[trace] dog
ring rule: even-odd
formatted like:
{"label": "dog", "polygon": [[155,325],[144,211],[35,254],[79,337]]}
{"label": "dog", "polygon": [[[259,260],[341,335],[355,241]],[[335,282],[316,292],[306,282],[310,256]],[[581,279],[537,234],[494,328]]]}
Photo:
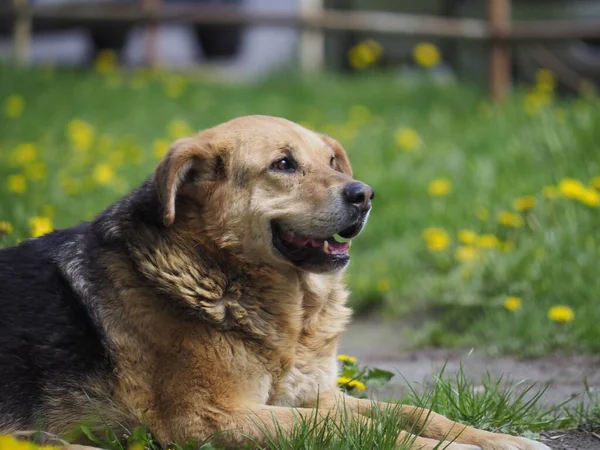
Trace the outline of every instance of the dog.
{"label": "dog", "polygon": [[[350,317],[342,274],[349,260],[350,240],[361,232],[371,211],[374,189],[355,179],[345,151],[336,140],[284,119],[265,116],[245,116],[175,141],[153,174],[141,186],[90,221],[0,250],[0,433],[36,428],[61,436],[82,422],[93,428],[147,425],[160,444],[210,438],[223,445],[265,444],[269,433],[290,433],[298,420],[328,415],[334,420],[341,420],[336,408],[341,402],[354,419],[367,426],[375,410],[389,405],[344,395],[337,387],[336,347]],[[532,440],[473,429],[421,408],[397,405],[398,419],[415,431],[412,448],[432,450],[440,444],[450,450],[540,450],[549,448]],[[407,431],[402,431],[397,440],[407,439]]]}

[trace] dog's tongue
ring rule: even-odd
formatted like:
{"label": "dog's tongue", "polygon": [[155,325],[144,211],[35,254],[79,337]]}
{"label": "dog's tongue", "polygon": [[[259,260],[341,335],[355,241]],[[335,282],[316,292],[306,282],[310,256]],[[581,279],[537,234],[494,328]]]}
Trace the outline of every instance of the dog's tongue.
{"label": "dog's tongue", "polygon": [[282,237],[286,242],[302,247],[323,248],[324,253],[333,254],[341,254],[345,253],[349,250],[350,246],[349,242],[342,243],[338,242],[333,238],[326,239],[315,239],[298,235],[288,230],[283,230]]}
{"label": "dog's tongue", "polygon": [[324,242],[324,252],[331,254],[342,254],[348,251],[350,247],[350,243],[348,242],[341,243],[332,238],[330,238]]}
{"label": "dog's tongue", "polygon": [[323,246],[323,240],[306,237],[299,235],[297,235],[292,232],[288,230],[283,230],[282,237],[285,241],[301,247],[310,247],[317,248]]}

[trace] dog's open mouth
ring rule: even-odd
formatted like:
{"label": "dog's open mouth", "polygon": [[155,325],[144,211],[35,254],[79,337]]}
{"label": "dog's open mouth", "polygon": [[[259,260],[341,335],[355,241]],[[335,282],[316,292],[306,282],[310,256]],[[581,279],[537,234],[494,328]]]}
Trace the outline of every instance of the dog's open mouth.
{"label": "dog's open mouth", "polygon": [[285,257],[298,266],[325,266],[332,270],[339,267],[343,267],[349,260],[349,250],[351,246],[350,239],[356,236],[362,230],[362,224],[358,222],[342,230],[335,235],[325,238],[312,237],[299,234],[281,224],[272,221],[273,244],[280,254]]}

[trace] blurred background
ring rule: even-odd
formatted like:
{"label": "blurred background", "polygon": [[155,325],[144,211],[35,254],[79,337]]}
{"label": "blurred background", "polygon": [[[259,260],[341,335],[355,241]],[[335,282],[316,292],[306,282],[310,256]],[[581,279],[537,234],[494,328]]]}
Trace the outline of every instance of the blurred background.
{"label": "blurred background", "polygon": [[[201,64],[235,71],[235,77],[256,77],[297,63],[300,57],[303,68],[345,71],[360,70],[363,63],[347,59],[349,50],[366,37],[374,37],[386,51],[378,60],[378,66],[394,69],[406,68],[413,63],[412,50],[424,35],[433,34],[436,39],[428,39],[443,51],[445,57],[436,68],[449,76],[480,80],[485,76],[489,38],[482,24],[467,20],[491,18],[489,2],[477,0],[428,0],[417,2],[402,0],[96,0],[0,0],[0,53],[4,60],[14,55],[12,35],[21,10],[26,18],[23,25],[32,37],[22,37],[28,49],[16,56],[29,62],[68,66],[85,66],[107,51],[114,52],[120,65],[127,67],[158,65],[174,68],[187,68]],[[503,10],[508,10],[514,25],[510,66],[512,79],[531,81],[537,68],[551,66],[565,85],[573,90],[584,79],[597,81],[600,74],[600,40],[596,22],[588,19],[600,17],[600,2],[593,0],[514,0],[497,2],[497,13],[502,21]],[[324,26],[325,31],[309,38],[298,30],[298,24]],[[318,17],[325,11],[357,12],[344,23],[345,16]],[[430,22],[434,18],[467,19]],[[368,12],[383,13],[370,16]]]}
{"label": "blurred background", "polygon": [[544,355],[555,351],[592,352],[600,351],[600,283],[597,270],[600,253],[600,116],[597,90],[600,79],[600,0],[424,0],[417,2],[398,0],[168,0],[162,1],[0,0],[0,246],[5,246],[89,219],[148,177],[173,140],[243,114],[269,114],[288,118],[337,138],[348,150],[357,178],[370,183],[378,194],[368,228],[355,242],[348,280],[353,293],[351,303],[360,318],[403,323],[393,339],[415,346],[483,346],[490,354]]}

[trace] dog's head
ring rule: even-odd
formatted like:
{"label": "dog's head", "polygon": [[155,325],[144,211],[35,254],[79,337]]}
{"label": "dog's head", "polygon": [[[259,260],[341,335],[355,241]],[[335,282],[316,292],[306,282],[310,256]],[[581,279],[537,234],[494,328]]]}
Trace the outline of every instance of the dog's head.
{"label": "dog's head", "polygon": [[350,240],[360,233],[368,218],[374,193],[369,186],[352,178],[352,170],[345,152],[339,143],[330,137],[313,132],[285,119],[263,116],[249,116],[239,118],[202,132],[193,137],[180,139],[174,143],[156,170],[154,180],[163,209],[163,222],[168,228],[174,224],[195,228],[190,232],[211,237],[222,248],[227,247],[250,261],[275,265],[288,264],[315,273],[331,272],[344,268],[349,260]]}

